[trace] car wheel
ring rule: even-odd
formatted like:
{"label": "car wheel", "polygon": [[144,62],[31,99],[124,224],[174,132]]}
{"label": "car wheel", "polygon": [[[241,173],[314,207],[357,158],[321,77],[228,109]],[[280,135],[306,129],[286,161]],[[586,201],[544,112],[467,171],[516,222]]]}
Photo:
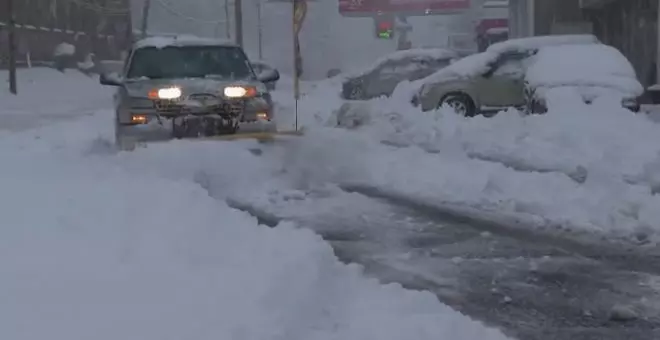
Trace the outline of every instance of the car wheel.
{"label": "car wheel", "polygon": [[468,95],[460,93],[450,94],[444,97],[439,104],[438,107],[439,108],[445,104],[452,108],[458,114],[462,116],[469,117],[474,117],[476,114],[476,110],[475,105],[473,101]]}

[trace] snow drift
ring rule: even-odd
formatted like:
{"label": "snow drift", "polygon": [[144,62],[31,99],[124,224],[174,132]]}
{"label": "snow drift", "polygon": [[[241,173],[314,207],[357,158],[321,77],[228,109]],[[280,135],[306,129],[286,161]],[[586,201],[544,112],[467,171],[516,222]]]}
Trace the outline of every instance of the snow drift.
{"label": "snow drift", "polygon": [[[383,98],[352,105],[338,115],[329,114],[329,121],[338,120],[340,126],[350,128],[352,132],[329,131],[306,136],[302,148],[308,148],[304,155],[323,154],[309,162],[324,172],[329,168],[343,168],[340,181],[372,186],[426,203],[455,204],[501,215],[525,217],[538,227],[566,235],[563,231],[586,232],[643,244],[656,244],[660,239],[657,227],[660,223],[660,200],[655,193],[660,187],[660,176],[656,175],[660,162],[660,126],[643,115],[635,114],[604,98],[586,106],[579,97],[565,96],[563,103],[544,115],[527,116],[513,109],[492,117],[463,118],[446,109],[423,113],[405,101],[408,84],[401,84],[392,98]],[[333,145],[331,152],[323,145]]]}

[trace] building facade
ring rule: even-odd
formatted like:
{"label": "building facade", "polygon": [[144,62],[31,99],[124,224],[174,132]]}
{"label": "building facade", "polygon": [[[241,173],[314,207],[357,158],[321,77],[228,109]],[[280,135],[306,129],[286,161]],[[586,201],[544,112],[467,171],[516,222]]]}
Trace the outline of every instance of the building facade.
{"label": "building facade", "polygon": [[510,0],[509,14],[512,37],[522,37],[538,35],[559,34],[571,34],[588,33],[596,35],[600,40],[619,49],[631,62],[635,68],[640,81],[647,87],[658,83],[658,32],[659,0]]}
{"label": "building facade", "polygon": [[[33,64],[46,63],[52,61],[55,47],[62,42],[68,43],[76,47],[76,58],[81,59],[89,53],[94,53],[98,59],[118,59],[122,49],[126,49],[131,39],[131,20],[128,0],[20,0],[14,2],[17,39],[18,61],[19,65],[29,62]],[[8,42],[7,25],[10,14],[6,11],[8,0],[0,0],[0,36],[0,68],[8,53]]]}

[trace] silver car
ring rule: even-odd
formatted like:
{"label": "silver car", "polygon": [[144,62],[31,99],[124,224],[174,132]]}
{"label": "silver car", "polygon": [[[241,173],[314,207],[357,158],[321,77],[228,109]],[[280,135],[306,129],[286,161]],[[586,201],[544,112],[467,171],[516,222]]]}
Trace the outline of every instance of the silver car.
{"label": "silver car", "polygon": [[101,75],[100,84],[118,87],[114,97],[116,143],[120,149],[133,149],[137,143],[181,138],[192,138],[216,136],[246,132],[276,131],[274,106],[265,83],[279,80],[279,74],[276,69],[256,76],[244,51],[234,44],[216,40],[187,37],[150,37],[135,43],[127,58],[121,73],[106,73]]}
{"label": "silver car", "polygon": [[420,106],[423,111],[435,110],[443,105],[448,105],[461,115],[472,116],[479,114],[493,114],[510,107],[516,107],[526,109],[530,100],[529,88],[526,83],[526,70],[533,58],[541,48],[552,46],[587,45],[600,43],[594,35],[557,35],[555,36],[540,36],[509,40],[491,45],[485,52],[468,56],[437,72],[432,75],[417,82],[418,89],[412,99],[413,105]]}
{"label": "silver car", "polygon": [[383,96],[391,96],[398,84],[406,80],[411,81],[421,79],[451,64],[451,62],[459,57],[458,53],[452,50],[441,48],[419,48],[415,49],[397,51],[385,56],[377,61],[370,67],[358,73],[349,75],[343,82],[341,97],[346,100],[367,100]]}

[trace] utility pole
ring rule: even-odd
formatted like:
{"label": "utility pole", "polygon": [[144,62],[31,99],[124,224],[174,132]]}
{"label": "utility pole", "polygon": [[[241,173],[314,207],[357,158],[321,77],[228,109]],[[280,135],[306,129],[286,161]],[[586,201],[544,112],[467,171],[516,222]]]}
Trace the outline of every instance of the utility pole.
{"label": "utility pole", "polygon": [[149,18],[149,13],[151,5],[151,0],[144,0],[142,12],[141,32],[142,38],[143,39],[147,37],[148,24]]}
{"label": "utility pole", "polygon": [[8,28],[9,48],[9,54],[8,58],[9,66],[9,80],[10,92],[15,95],[17,94],[16,57],[16,29],[14,4],[14,0],[8,0],[7,4],[7,8],[9,16]]}
{"label": "utility pole", "polygon": [[257,25],[258,31],[258,55],[260,60],[263,60],[263,40],[262,19],[262,2],[261,0],[257,0],[257,19],[258,27]]}
{"label": "utility pole", "polygon": [[236,44],[240,46],[241,47],[243,47],[243,28],[242,5],[242,0],[234,0],[235,2],[235,9],[234,7],[235,13],[234,12],[235,20],[235,34]]}
{"label": "utility pole", "polygon": [[231,24],[230,17],[229,0],[224,0],[225,23],[225,29],[226,39],[231,39]]}

